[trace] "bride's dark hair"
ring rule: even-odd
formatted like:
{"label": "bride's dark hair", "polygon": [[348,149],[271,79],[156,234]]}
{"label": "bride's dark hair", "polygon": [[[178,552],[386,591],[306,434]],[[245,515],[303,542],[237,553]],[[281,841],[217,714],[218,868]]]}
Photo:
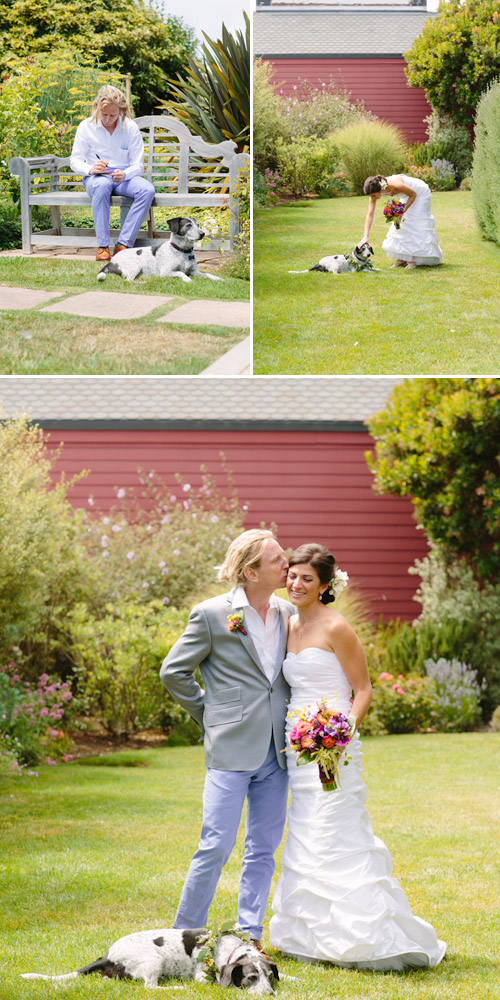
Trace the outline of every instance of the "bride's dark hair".
{"label": "bride's dark hair", "polygon": [[382,175],[376,175],[367,178],[364,183],[363,191],[365,195],[370,195],[378,192],[382,190],[381,181],[385,181],[387,179]]}
{"label": "bride's dark hair", "polygon": [[[329,584],[333,578],[335,571],[335,559],[331,552],[325,547],[317,543],[309,543],[301,546],[293,551],[289,559],[289,567],[300,564],[310,564],[317,574],[321,584]],[[326,604],[333,602],[335,599],[334,595],[327,589],[320,597],[321,603]]]}

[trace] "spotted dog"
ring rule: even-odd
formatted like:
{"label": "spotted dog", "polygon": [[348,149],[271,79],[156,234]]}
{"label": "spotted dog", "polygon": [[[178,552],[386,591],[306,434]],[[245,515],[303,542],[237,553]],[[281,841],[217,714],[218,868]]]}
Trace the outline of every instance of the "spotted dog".
{"label": "spotted dog", "polygon": [[315,265],[303,271],[290,271],[287,273],[307,273],[310,271],[316,271],[332,273],[336,274],[343,273],[365,271],[370,271],[374,270],[370,258],[374,253],[373,249],[368,242],[364,242],[361,246],[357,246],[348,254],[340,254],[324,257]]}
{"label": "spotted dog", "polygon": [[[26,973],[21,978],[57,981],[70,980],[82,975],[97,973],[105,977],[135,980],[144,980],[145,987],[149,989],[161,988],[158,981],[164,976],[207,983],[207,967],[202,960],[197,959],[207,934],[205,929],[187,930],[169,928],[136,932],[121,938],[111,945],[102,957],[78,970],[62,975],[48,975],[36,973]],[[234,986],[246,989],[249,993],[274,995],[273,982],[279,979],[277,967],[253,945],[244,941],[234,933],[222,934],[215,950],[214,957],[216,980],[220,987]]]}
{"label": "spotted dog", "polygon": [[198,270],[194,249],[194,243],[203,238],[205,234],[193,218],[179,217],[167,221],[171,232],[170,240],[154,247],[130,248],[123,250],[107,263],[96,277],[101,281],[105,280],[108,274],[116,274],[131,282],[141,274],[148,276],[156,276],[164,278],[178,278],[187,283],[194,277],[201,277],[216,281],[223,281],[221,277]]}

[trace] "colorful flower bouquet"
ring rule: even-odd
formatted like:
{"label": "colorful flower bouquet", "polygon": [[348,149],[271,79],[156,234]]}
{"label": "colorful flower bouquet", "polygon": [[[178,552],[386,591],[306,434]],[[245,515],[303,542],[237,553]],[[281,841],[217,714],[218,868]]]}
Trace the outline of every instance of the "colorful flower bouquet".
{"label": "colorful flower bouquet", "polygon": [[387,222],[393,222],[396,229],[400,229],[403,214],[405,210],[405,203],[390,197],[383,209],[383,213]]}
{"label": "colorful flower bouquet", "polygon": [[[317,704],[316,710],[309,707],[298,713],[299,719],[288,735],[291,748],[297,753],[297,765],[315,762],[318,764],[321,783],[324,791],[330,791],[341,787],[338,768],[340,758],[351,739],[351,726],[347,716],[328,706],[325,699]],[[349,764],[350,756],[346,755],[344,765]]]}

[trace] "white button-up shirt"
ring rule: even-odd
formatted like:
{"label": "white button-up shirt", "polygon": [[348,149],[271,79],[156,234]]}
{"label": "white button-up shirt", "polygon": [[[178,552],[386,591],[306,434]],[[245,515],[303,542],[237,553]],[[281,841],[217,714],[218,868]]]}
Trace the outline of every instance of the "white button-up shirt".
{"label": "white button-up shirt", "polygon": [[85,119],[77,128],[70,159],[70,166],[75,174],[86,176],[96,161],[100,159],[108,162],[107,174],[118,168],[124,171],[127,179],[142,175],[144,171],[144,143],[138,126],[130,118],[124,117],[117,124],[111,135],[99,119],[96,123],[92,118]]}
{"label": "white button-up shirt", "polygon": [[275,594],[271,595],[265,623],[256,610],[250,604],[244,587],[240,586],[236,590],[233,596],[232,604],[233,608],[244,608],[244,621],[246,630],[253,640],[261,663],[270,682],[273,680],[276,670],[280,636],[279,605]]}

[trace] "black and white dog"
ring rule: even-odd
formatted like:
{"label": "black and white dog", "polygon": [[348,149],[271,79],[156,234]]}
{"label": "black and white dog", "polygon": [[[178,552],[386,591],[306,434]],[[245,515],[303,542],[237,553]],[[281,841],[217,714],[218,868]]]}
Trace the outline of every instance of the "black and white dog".
{"label": "black and white dog", "polygon": [[[207,968],[202,960],[197,960],[207,933],[205,929],[185,930],[169,928],[136,932],[121,938],[110,947],[101,958],[76,971],[61,975],[47,975],[36,973],[23,974],[22,978],[58,981],[73,979],[81,975],[96,973],[106,977],[136,980],[143,979],[146,989],[161,988],[158,981],[165,976],[207,982]],[[273,982],[279,979],[277,967],[255,947],[234,934],[229,933],[222,935],[216,947],[214,957],[216,980],[221,987],[233,986],[247,989],[249,993],[274,995]]]}
{"label": "black and white dog", "polygon": [[365,271],[369,271],[373,270],[372,264],[370,258],[374,253],[373,249],[367,241],[359,246],[354,247],[352,251],[348,254],[326,256],[320,260],[317,264],[303,271],[290,271],[287,273],[307,273],[310,271],[318,271],[338,274],[343,273]]}
{"label": "black and white dog", "polygon": [[204,233],[193,218],[180,217],[168,220],[171,235],[170,240],[154,247],[130,248],[121,251],[96,275],[99,281],[105,280],[107,274],[118,274],[130,282],[141,274],[165,278],[176,277],[187,283],[194,277],[202,277],[221,282],[223,278],[198,270],[193,244],[204,237]]}

